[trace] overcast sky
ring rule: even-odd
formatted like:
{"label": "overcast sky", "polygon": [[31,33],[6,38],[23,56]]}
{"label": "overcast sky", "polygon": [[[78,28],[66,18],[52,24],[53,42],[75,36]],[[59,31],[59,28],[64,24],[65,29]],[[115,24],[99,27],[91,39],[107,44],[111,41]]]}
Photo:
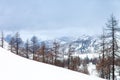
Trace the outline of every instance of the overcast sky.
{"label": "overcast sky", "polygon": [[34,35],[38,36],[43,39],[50,39],[55,37],[64,36],[79,36],[82,34],[86,34],[91,35],[100,34],[101,30],[102,32],[102,27],[104,27],[107,20],[110,16],[113,13],[116,17],[116,18],[120,20],[120,0],[0,0],[0,29],[7,33],[11,32],[13,33],[18,31],[20,32],[22,37],[27,38]]}

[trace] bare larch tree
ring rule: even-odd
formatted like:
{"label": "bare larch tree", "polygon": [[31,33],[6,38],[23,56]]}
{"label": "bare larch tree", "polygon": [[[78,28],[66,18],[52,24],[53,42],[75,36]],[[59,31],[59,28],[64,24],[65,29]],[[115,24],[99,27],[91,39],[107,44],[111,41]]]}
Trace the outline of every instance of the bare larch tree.
{"label": "bare larch tree", "polygon": [[111,44],[111,48],[112,52],[111,51],[112,55],[112,80],[116,79],[115,78],[115,55],[118,50],[117,39],[117,32],[120,31],[120,28],[118,26],[118,22],[114,16],[112,14],[110,20],[109,18],[107,25],[106,23],[107,28],[108,32],[109,30],[108,37],[111,38],[111,42],[110,40]]}

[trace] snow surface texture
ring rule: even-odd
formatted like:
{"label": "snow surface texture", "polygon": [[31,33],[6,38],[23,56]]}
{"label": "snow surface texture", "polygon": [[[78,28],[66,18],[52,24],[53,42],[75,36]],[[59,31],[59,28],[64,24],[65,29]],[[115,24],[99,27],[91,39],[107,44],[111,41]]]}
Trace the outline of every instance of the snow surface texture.
{"label": "snow surface texture", "polygon": [[24,58],[16,55],[4,49],[0,48],[0,79],[3,80],[42,80],[40,79],[47,80],[103,80],[103,79],[93,76],[91,76],[80,73],[65,69],[61,68],[46,64],[30,60]]}
{"label": "snow surface texture", "polygon": [[41,80],[39,79],[48,80],[103,80],[103,79],[93,76],[91,76],[80,73],[65,69],[61,68],[46,64],[30,60],[23,58],[14,54],[10,52],[5,50],[5,49],[0,48],[0,75],[1,75],[0,79],[3,80]]}

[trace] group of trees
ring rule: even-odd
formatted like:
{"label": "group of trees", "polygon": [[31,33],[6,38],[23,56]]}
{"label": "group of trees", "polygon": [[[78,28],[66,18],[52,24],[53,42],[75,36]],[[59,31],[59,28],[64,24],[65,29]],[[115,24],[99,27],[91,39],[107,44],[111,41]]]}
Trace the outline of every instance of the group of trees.
{"label": "group of trees", "polygon": [[[73,55],[75,51],[74,46],[73,48],[71,43],[69,46],[69,48],[67,53],[66,54],[64,49],[60,51],[60,46],[61,46],[59,42],[55,41],[54,40],[53,45],[52,47],[48,47],[45,42],[43,42],[39,43],[37,38],[38,37],[34,36],[30,39],[32,40],[28,40],[24,43],[21,38],[19,33],[17,32],[15,35],[10,38],[9,45],[9,50],[14,53],[21,56],[38,61],[51,64],[58,66],[67,68],[72,70],[79,71],[84,73],[89,74],[88,70],[87,69],[87,65],[90,60],[87,59],[87,58],[83,60],[79,57],[77,56],[72,56],[72,53]],[[118,26],[118,22],[113,15],[112,15],[110,19],[106,25],[106,27],[107,28],[103,29],[103,33],[100,38],[101,42],[100,43],[100,56],[99,60],[95,59],[90,62],[93,62],[95,64],[97,63],[96,67],[100,76],[100,77],[105,78],[111,80],[109,79],[115,80],[115,74],[116,70],[115,67],[119,66],[120,68],[120,54],[119,56],[120,51],[119,40],[120,36],[119,37],[118,33],[120,34],[120,28]],[[0,39],[1,41],[0,45],[3,49],[4,45],[4,34],[5,33],[1,32],[1,37]],[[63,57],[67,54],[67,59]],[[80,68],[81,64],[83,66],[81,70]],[[120,74],[120,69],[119,71],[119,76]]]}
{"label": "group of trees", "polygon": [[[47,44],[43,41],[44,42],[39,42],[37,37],[35,36],[33,36],[30,40],[26,40],[26,42],[23,42],[22,38],[21,38],[19,33],[18,32],[15,35],[11,36],[10,40],[9,38],[9,48],[8,48],[11,52],[26,58],[35,60],[37,61],[46,63],[62,67],[77,71],[82,72],[88,74],[89,74],[88,70],[87,69],[87,59],[83,60],[81,59],[77,56],[72,56],[73,53],[74,55],[75,49],[74,51],[74,46],[73,48],[71,43],[69,46],[69,48],[67,54],[64,49],[60,50],[61,45],[60,44],[59,42],[55,40],[53,43],[53,45],[51,47],[47,46]],[[4,47],[4,36],[2,31],[1,36],[1,47]],[[85,66],[80,69],[79,66],[82,66],[80,65]],[[67,58],[64,58],[65,57]]]}
{"label": "group of trees", "polygon": [[[99,73],[99,75],[103,78],[105,78],[110,80],[112,80],[110,79],[115,80],[115,76],[116,78],[115,74],[116,70],[115,69],[116,66],[120,66],[118,64],[120,64],[120,60],[118,61],[119,57],[120,59],[119,54],[119,50],[120,50],[119,44],[119,40],[118,40],[120,36],[118,35],[120,32],[119,33],[120,29],[118,26],[118,22],[113,15],[112,15],[110,19],[106,25],[106,27],[103,31],[103,33],[100,39],[101,39],[101,43],[100,44],[101,48],[101,52],[100,52],[102,56],[101,57],[97,65],[97,69]],[[118,62],[118,63],[117,65],[116,62]]]}

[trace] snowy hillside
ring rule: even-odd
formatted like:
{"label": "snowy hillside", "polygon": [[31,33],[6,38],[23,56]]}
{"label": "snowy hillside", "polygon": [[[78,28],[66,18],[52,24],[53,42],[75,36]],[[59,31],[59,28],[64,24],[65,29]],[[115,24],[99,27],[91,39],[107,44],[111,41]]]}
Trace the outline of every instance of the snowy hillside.
{"label": "snowy hillside", "polygon": [[61,68],[46,64],[38,62],[31,60],[26,59],[22,57],[16,55],[10,52],[5,50],[5,49],[0,48],[0,65],[1,63],[0,70],[0,79],[3,80],[41,80],[39,79],[48,80],[103,80],[103,79],[93,76],[86,75],[81,73],[76,72]]}
{"label": "snowy hillside", "polygon": [[[8,42],[4,41],[3,46],[6,50],[9,50],[9,46]],[[0,44],[1,46],[1,41]]]}

